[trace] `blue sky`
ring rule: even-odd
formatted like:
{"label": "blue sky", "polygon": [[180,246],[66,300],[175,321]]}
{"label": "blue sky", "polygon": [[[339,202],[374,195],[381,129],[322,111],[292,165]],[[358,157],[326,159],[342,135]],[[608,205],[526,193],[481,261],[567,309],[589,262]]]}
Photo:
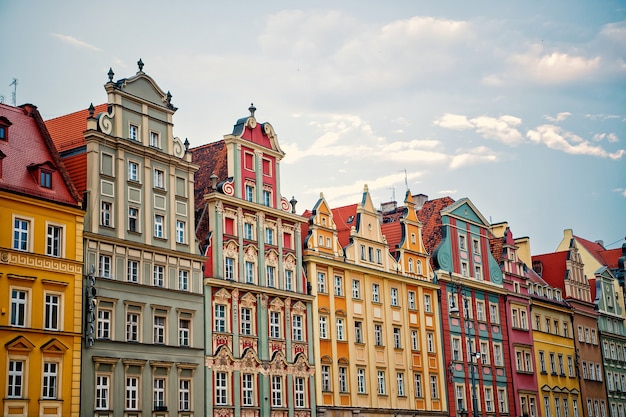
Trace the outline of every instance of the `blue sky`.
{"label": "blue sky", "polygon": [[566,228],[589,240],[602,240],[610,248],[620,247],[626,235],[626,3],[619,1],[436,2],[396,1],[386,3],[355,1],[276,1],[268,2],[164,1],[110,2],[101,3],[0,0],[1,39],[0,91],[5,103],[12,104],[12,78],[18,78],[17,104],[35,103],[47,119],[107,101],[103,86],[111,66],[117,79],[134,75],[139,57],[145,64],[144,71],[173,96],[172,103],[179,108],[174,119],[174,133],[195,146],[221,139],[254,101],[258,121],[272,123],[286,156],[281,166],[283,196],[297,198],[299,211],[312,207],[322,191],[331,206],[357,203],[366,183],[375,203],[403,199],[406,189],[436,198],[448,195],[455,199],[468,197],[491,222],[507,221],[515,237],[530,236],[532,254],[554,251]]}

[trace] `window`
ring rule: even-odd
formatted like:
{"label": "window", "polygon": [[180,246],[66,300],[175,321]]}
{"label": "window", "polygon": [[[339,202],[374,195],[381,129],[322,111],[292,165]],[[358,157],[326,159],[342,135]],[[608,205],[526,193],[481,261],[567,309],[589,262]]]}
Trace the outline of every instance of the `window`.
{"label": "window", "polygon": [[327,339],[328,337],[328,328],[327,317],[325,316],[320,316],[320,338]]}
{"label": "window", "polygon": [[154,169],[154,185],[153,185],[155,188],[164,189],[164,171],[158,169]]}
{"label": "window", "polygon": [[374,329],[375,345],[378,346],[383,346],[382,333],[382,327],[380,324],[376,324],[374,325]]}
{"label": "window", "polygon": [[165,337],[166,333],[165,329],[166,325],[166,316],[154,316],[154,327],[153,331],[154,335],[154,344],[165,344]]}
{"label": "window", "polygon": [[187,318],[179,318],[179,346],[188,347],[190,346],[190,334],[191,320]]}
{"label": "window", "polygon": [[414,373],[414,381],[415,397],[420,398],[424,397],[423,396],[422,377],[420,373]]}
{"label": "window", "polygon": [[139,381],[138,377],[126,377],[125,398],[125,409],[130,410],[138,410],[138,393],[139,393],[138,389]]}
{"label": "window", "polygon": [[164,270],[165,270],[164,266],[160,265],[154,265],[153,270],[153,285],[157,287],[163,287],[164,285]]}
{"label": "window", "polygon": [[271,192],[267,190],[263,190],[263,205],[270,207],[271,205]]}
{"label": "window", "polygon": [[490,316],[490,320],[492,324],[498,324],[499,322],[499,317],[497,304],[491,304],[490,302],[489,306]]}
{"label": "window", "polygon": [[462,385],[455,385],[455,389],[456,407],[459,410],[464,410],[465,408],[465,387]]}
{"label": "window", "polygon": [[397,288],[391,288],[390,291],[390,297],[391,305],[394,306],[398,306],[398,292]]}
{"label": "window", "polygon": [[244,223],[243,231],[244,233],[244,239],[251,240],[253,239],[253,225],[250,223]]}
{"label": "window", "polygon": [[107,375],[96,375],[96,382],[95,405],[95,410],[109,410],[110,381],[110,377]]}
{"label": "window", "polygon": [[60,305],[61,303],[61,297],[57,294],[51,294],[47,293],[45,297],[44,329],[49,330],[59,330],[59,315],[61,311]]}
{"label": "window", "polygon": [[345,323],[343,318],[337,318],[336,321],[336,338],[341,341],[345,340],[345,327],[344,325]]}
{"label": "window", "polygon": [[138,182],[139,180],[139,165],[137,162],[129,161],[128,164],[128,180]]}
{"label": "window", "polygon": [[416,299],[416,295],[414,291],[408,291],[408,305],[409,309],[414,310],[416,309],[416,305],[415,301]]}
{"label": "window", "polygon": [[139,211],[137,208],[133,207],[129,207],[128,212],[128,230],[131,232],[139,232]]}
{"label": "window", "polygon": [[293,340],[297,341],[301,341],[303,340],[302,335],[302,316],[300,315],[294,315],[292,318],[292,336]]}
{"label": "window", "polygon": [[294,290],[293,289],[293,272],[294,271],[286,269],[288,270],[285,270],[285,290],[290,291]]}
{"label": "window", "polygon": [[150,134],[150,146],[153,147],[160,148],[159,134],[157,132],[151,131]]}
{"label": "window", "polygon": [[398,371],[397,376],[397,395],[404,398],[405,394],[404,379],[404,374]]}
{"label": "window", "polygon": [[235,269],[234,265],[235,261],[234,258],[226,257],[225,258],[225,263],[224,278],[228,280],[234,280],[235,276]]}
{"label": "window", "polygon": [[393,330],[394,348],[399,349],[402,347],[401,342],[401,329],[397,327],[394,327]]}
{"label": "window", "polygon": [[428,332],[426,333],[427,337],[427,349],[429,353],[434,353],[435,351],[434,333],[430,332]]}
{"label": "window", "polygon": [[484,396],[485,408],[487,412],[492,412],[494,411],[493,398],[493,393],[492,388],[488,387],[484,387]]}
{"label": "window", "polygon": [[153,389],[154,409],[162,409],[166,407],[165,396],[165,378],[155,378],[153,382]]}
{"label": "window", "polygon": [[130,282],[134,283],[138,283],[138,273],[139,265],[138,261],[130,260],[127,263],[127,281]]}
{"label": "window", "polygon": [[466,250],[466,236],[464,235],[459,235],[459,249],[464,250]]}
{"label": "window", "polygon": [[215,397],[216,405],[227,405],[227,372],[215,372]]}
{"label": "window", "polygon": [[474,277],[478,280],[483,280],[482,269],[480,265],[476,265],[474,268]]}
{"label": "window", "polygon": [[250,308],[242,307],[240,316],[241,324],[241,334],[244,335],[252,335],[252,311]]}
{"label": "window", "polygon": [[481,360],[484,364],[490,364],[490,358],[488,344],[487,342],[480,342],[480,346]]}
{"label": "window", "polygon": [[565,376],[564,361],[563,355],[562,354],[558,354],[558,358],[559,373],[561,376]]}
{"label": "window", "polygon": [[242,374],[242,402],[244,406],[254,406],[254,391],[253,374]]}
{"label": "window", "polygon": [[[522,329],[524,330],[528,330],[528,324],[527,317],[527,313],[525,308],[521,308],[523,309],[520,309],[520,324]],[[558,335],[558,327],[556,330]]]}
{"label": "window", "polygon": [[322,272],[318,272],[317,276],[318,278],[318,293],[327,293],[326,278],[326,274]]}
{"label": "window", "polygon": [[358,280],[353,279],[352,282],[352,298],[355,299],[360,299],[360,281]]}
{"label": "window", "polygon": [[322,365],[322,375],[321,373],[322,379],[322,391],[329,391],[331,390],[330,385],[330,366],[326,365]]}
{"label": "window", "polygon": [[338,369],[339,373],[339,391],[342,392],[348,392],[347,375],[347,368],[342,366],[341,365]]}
{"label": "window", "polygon": [[178,282],[178,286],[179,290],[184,291],[189,291],[189,272],[186,270],[179,270]]}
{"label": "window", "polygon": [[[497,388],[498,402],[499,413],[504,413],[508,412],[508,402],[505,388]],[[534,398],[531,398],[530,405],[530,415],[535,416]]]}
{"label": "window", "polygon": [[556,374],[556,367],[555,356],[553,352],[550,352],[549,356],[550,360],[551,373],[554,374]]}
{"label": "window", "polygon": [[476,302],[477,319],[480,321],[484,321],[486,320],[485,313],[485,306],[484,301],[478,300]]}
{"label": "window", "polygon": [[274,233],[273,229],[269,228],[266,228],[265,230],[266,240],[265,244],[273,245],[274,243]]}
{"label": "window", "polygon": [[435,399],[439,398],[438,385],[437,376],[435,375],[431,375],[430,378],[431,398]]}
{"label": "window", "polygon": [[24,290],[12,289],[11,294],[11,326],[22,327],[26,327],[27,319],[27,291]]}
{"label": "window", "polygon": [[365,373],[365,369],[361,368],[357,368],[357,390],[359,394],[365,394],[366,392]]}
{"label": "window", "polygon": [[134,140],[138,140],[138,126],[133,124],[130,124],[129,127],[129,139]]}
{"label": "window", "polygon": [[222,332],[222,333],[226,332],[226,306],[221,304],[216,304],[214,307],[214,328],[216,332]]}
{"label": "window", "polygon": [[179,243],[185,243],[185,222],[178,220],[176,222],[176,242]]}
{"label": "window", "polygon": [[280,314],[281,313],[272,311],[271,313],[270,311],[270,337],[273,338],[277,339],[281,337],[280,332]]}
{"label": "window", "polygon": [[494,360],[494,362],[495,366],[503,366],[502,346],[499,344],[493,344]]}
{"label": "window", "polygon": [[97,322],[96,335],[98,339],[111,339],[111,322],[112,310],[99,307],[97,313]]}
{"label": "window", "polygon": [[468,263],[463,261],[461,263],[461,273],[462,275],[467,277],[468,275]]}
{"label": "window", "polygon": [[360,245],[360,256],[361,260],[365,261],[366,259],[366,250],[365,245]]}
{"label": "window", "polygon": [[245,277],[246,283],[250,284],[254,284],[255,280],[255,276],[254,271],[255,273],[255,267],[254,263],[249,261],[245,261]]}
{"label": "window", "polygon": [[479,240],[475,239],[472,239],[473,249],[473,253],[476,254],[480,254],[480,247]]}
{"label": "window", "polygon": [[372,302],[378,302],[380,301],[379,290],[379,284],[372,284]]}
{"label": "window", "polygon": [[282,377],[273,374],[271,382],[271,389],[272,407],[282,407]]}
{"label": "window", "polygon": [[46,255],[57,257],[60,257],[62,254],[61,250],[62,240],[62,227],[49,225],[47,227],[47,236]]}
{"label": "window", "polygon": [[139,342],[139,334],[140,317],[137,312],[129,312],[126,316],[126,342]]}
{"label": "window", "polygon": [[384,395],[387,393],[386,392],[385,371],[381,370],[377,371],[378,392],[379,395]]}
{"label": "window", "polygon": [[568,356],[567,358],[568,370],[568,375],[569,377],[573,377],[575,376],[574,373],[573,360],[572,356]]}
{"label": "window", "polygon": [[245,200],[251,202],[253,201],[254,193],[254,187],[250,185],[246,184],[245,187]]}
{"label": "window", "polygon": [[267,266],[266,269],[267,286],[270,287],[276,287],[275,277],[275,273],[276,269],[274,266]]}
{"label": "window", "polygon": [[362,321],[355,321],[354,323],[355,337],[355,343],[363,343]]}
{"label": "window", "polygon": [[179,379],[179,411],[190,411],[191,401],[191,380],[187,379]]}
{"label": "window", "polygon": [[426,294],[424,296],[424,311],[429,313],[432,312],[432,308],[431,295],[427,294]]}
{"label": "window", "polygon": [[26,220],[15,218],[14,222],[14,226],[13,237],[14,235],[13,244],[13,249],[23,251],[29,250],[29,234],[30,222]]}
{"label": "window", "polygon": [[539,355],[540,369],[542,373],[546,373],[546,372],[545,353],[543,351],[539,351]]}
{"label": "window", "polygon": [[40,179],[39,185],[44,188],[52,189],[51,182],[52,176],[52,172],[48,170],[40,169],[39,175]]}
{"label": "window", "polygon": [[100,255],[99,258],[99,276],[103,278],[111,278],[111,257],[106,255]]}
{"label": "window", "polygon": [[157,214],[156,216],[155,214],[154,232],[154,236],[157,238],[164,238],[164,216],[162,215]]}
{"label": "window", "polygon": [[300,377],[296,377],[295,380],[294,397],[295,395],[295,408],[305,408],[305,382],[304,378]]}
{"label": "window", "polygon": [[335,275],[334,294],[337,296],[342,296],[344,295],[343,282],[343,277],[341,276]]}
{"label": "window", "polygon": [[451,342],[452,360],[455,361],[462,361],[461,340],[459,337],[452,337]]}
{"label": "window", "polygon": [[419,342],[418,331],[416,330],[411,330],[411,346],[412,350],[417,351],[419,350]]}
{"label": "window", "polygon": [[23,398],[24,371],[24,361],[9,360],[8,379],[8,384],[7,388],[8,398]]}
{"label": "window", "polygon": [[417,260],[416,264],[417,266],[417,273],[420,275],[424,274],[423,273],[422,261],[421,260]]}

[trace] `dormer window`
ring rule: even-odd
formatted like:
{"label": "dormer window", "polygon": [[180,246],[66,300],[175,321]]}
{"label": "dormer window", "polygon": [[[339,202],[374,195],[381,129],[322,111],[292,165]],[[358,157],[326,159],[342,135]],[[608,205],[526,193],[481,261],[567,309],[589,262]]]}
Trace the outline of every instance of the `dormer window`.
{"label": "dormer window", "polygon": [[8,141],[9,132],[9,128],[12,124],[6,117],[2,116],[1,118],[0,116],[0,140],[7,141]]}
{"label": "dormer window", "polygon": [[40,171],[39,179],[40,177],[39,185],[42,187],[50,189],[52,188],[51,180],[52,178],[52,172],[48,170],[42,169]]}
{"label": "dormer window", "polygon": [[39,186],[43,188],[52,189],[52,173],[56,170],[52,163],[48,162],[37,164],[32,164],[27,167],[34,181],[36,181]]}

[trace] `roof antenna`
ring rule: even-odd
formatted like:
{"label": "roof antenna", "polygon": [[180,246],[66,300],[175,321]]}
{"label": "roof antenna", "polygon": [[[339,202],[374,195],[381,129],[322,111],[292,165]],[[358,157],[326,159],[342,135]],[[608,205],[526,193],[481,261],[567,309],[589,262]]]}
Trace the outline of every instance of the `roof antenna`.
{"label": "roof antenna", "polygon": [[390,200],[396,202],[395,191],[395,187],[389,187],[390,190],[392,190],[392,200]]}
{"label": "roof antenna", "polygon": [[18,83],[18,79],[14,78],[13,77],[12,83],[8,86],[13,86],[12,99],[13,105],[15,108],[17,100],[16,91]]}
{"label": "roof antenna", "polygon": [[404,172],[405,180],[405,184],[407,192],[409,190],[408,183],[407,170],[405,169],[403,169],[398,172]]}

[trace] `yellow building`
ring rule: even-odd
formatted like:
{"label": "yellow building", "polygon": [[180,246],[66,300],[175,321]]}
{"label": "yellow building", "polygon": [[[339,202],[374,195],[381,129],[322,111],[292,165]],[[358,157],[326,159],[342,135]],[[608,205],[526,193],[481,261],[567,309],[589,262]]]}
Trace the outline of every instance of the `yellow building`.
{"label": "yellow building", "polygon": [[[528,372],[535,372],[537,379],[540,412],[540,416],[571,416],[576,417],[585,415],[581,395],[580,386],[577,374],[576,353],[571,307],[563,301],[561,290],[550,286],[541,277],[529,270],[528,290],[531,298],[531,320],[534,341],[533,346],[536,369],[532,369],[532,364],[524,363],[522,355],[513,366],[517,369],[526,368]],[[535,409],[531,403],[531,410]]]}
{"label": "yellow building", "polygon": [[82,239],[84,212],[80,206],[80,198],[73,187],[36,107],[31,105],[16,107],[0,104],[0,231],[0,342],[0,386],[3,416],[79,416],[80,384],[82,289]]}
{"label": "yellow building", "polygon": [[417,218],[412,196],[408,193],[403,208],[391,210],[396,214],[387,213],[384,225],[373,204],[366,186],[360,203],[332,209],[322,195],[313,209],[305,214],[310,220],[307,230],[303,231],[305,269],[315,297],[313,312],[313,333],[320,346],[315,349],[317,414],[323,416],[351,416],[356,409],[364,417],[394,412],[398,416],[412,416],[424,411],[431,415],[444,414],[447,409],[443,360],[443,347],[440,332],[440,313],[437,292],[438,286],[432,282],[428,258],[421,240],[421,226]]}

